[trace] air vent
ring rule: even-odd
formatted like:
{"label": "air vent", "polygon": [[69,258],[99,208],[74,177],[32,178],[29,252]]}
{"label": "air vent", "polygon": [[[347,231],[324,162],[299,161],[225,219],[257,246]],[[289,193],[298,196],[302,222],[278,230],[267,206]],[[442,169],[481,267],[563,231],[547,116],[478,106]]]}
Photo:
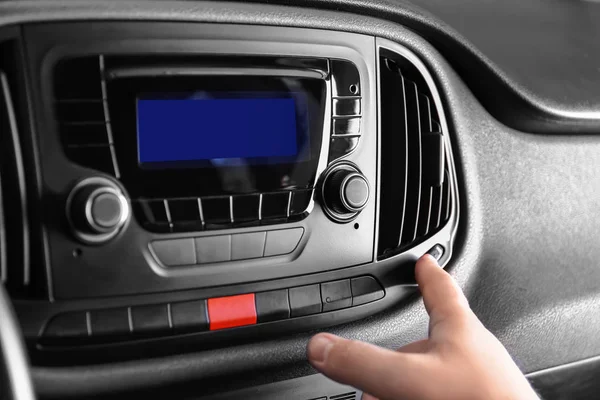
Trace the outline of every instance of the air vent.
{"label": "air vent", "polygon": [[54,71],[54,90],[55,110],[60,134],[66,154],[74,162],[85,167],[95,169],[119,178],[119,172],[114,150],[106,97],[106,84],[104,80],[104,57],[100,55],[63,60],[59,62]]}
{"label": "air vent", "polygon": [[381,48],[380,61],[381,153],[381,178],[378,259],[382,259],[396,254],[423,241],[441,229],[449,220],[452,207],[452,198],[447,141],[440,120],[439,113],[428,85],[420,71],[409,61],[400,55]]}
{"label": "air vent", "polygon": [[[27,203],[25,173],[18,129],[17,118],[14,106],[12,87],[10,82],[7,68],[14,69],[10,66],[0,63],[0,273],[3,281],[11,295],[23,296],[30,283],[29,221],[27,215]],[[15,57],[13,43],[9,42],[0,46],[0,61],[7,61]]]}

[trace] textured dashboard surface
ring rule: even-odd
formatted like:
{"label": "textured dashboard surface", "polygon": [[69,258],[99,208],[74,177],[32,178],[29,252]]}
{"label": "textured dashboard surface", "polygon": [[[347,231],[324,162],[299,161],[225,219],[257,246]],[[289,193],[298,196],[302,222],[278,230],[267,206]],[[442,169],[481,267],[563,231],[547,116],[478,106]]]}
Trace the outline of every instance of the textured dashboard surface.
{"label": "textured dashboard surface", "polygon": [[[516,131],[497,121],[482,106],[447,61],[436,49],[412,32],[391,22],[350,14],[267,6],[186,2],[108,3],[79,2],[68,8],[60,8],[65,2],[50,1],[37,8],[29,2],[0,4],[0,25],[25,20],[89,18],[104,19],[171,19],[175,20],[270,24],[348,30],[384,37],[404,44],[426,60],[442,92],[450,121],[461,186],[462,224],[454,259],[448,268],[464,289],[475,311],[489,329],[499,337],[524,371],[531,372],[600,354],[600,340],[600,323],[597,317],[600,311],[600,249],[597,245],[597,228],[600,224],[600,177],[600,136],[538,135]],[[63,397],[68,394],[80,396],[114,390],[166,385],[227,375],[236,377],[237,384],[260,383],[310,374],[312,370],[305,361],[305,346],[311,335],[307,333],[280,339],[179,356],[116,364],[73,368],[35,368],[33,372],[38,388],[46,394]],[[420,299],[361,321],[330,329],[333,333],[394,348],[425,336],[427,332],[427,317]]]}

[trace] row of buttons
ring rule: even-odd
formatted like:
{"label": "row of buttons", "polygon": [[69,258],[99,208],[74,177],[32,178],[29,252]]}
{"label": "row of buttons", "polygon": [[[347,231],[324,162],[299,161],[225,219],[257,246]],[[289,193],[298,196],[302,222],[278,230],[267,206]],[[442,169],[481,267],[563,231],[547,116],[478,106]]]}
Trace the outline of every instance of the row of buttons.
{"label": "row of buttons", "polygon": [[152,231],[159,232],[186,231],[196,231],[208,229],[221,229],[236,226],[244,227],[285,222],[289,220],[298,220],[303,218],[309,206],[313,193],[312,189],[299,190],[270,193],[202,198],[156,199],[140,199],[133,202],[134,212],[139,222],[145,227]]}
{"label": "row of buttons", "polygon": [[186,238],[155,241],[150,244],[155,256],[163,265],[170,266],[192,265],[275,256],[288,254],[295,250],[304,233],[304,228],[295,228],[261,232],[253,232],[229,235],[209,236],[194,238]]}
{"label": "row of buttons", "polygon": [[352,307],[378,300],[384,297],[384,290],[372,276],[361,277],[286,289],[193,301],[117,308],[113,309],[72,312],[61,314],[53,318],[45,328],[43,336],[46,339],[118,338],[122,337],[156,335],[217,330],[282,320]]}
{"label": "row of buttons", "polygon": [[331,60],[333,88],[331,138],[329,154],[329,163],[353,151],[358,145],[361,133],[361,114],[362,116],[360,75],[355,65],[350,62],[341,60]]}

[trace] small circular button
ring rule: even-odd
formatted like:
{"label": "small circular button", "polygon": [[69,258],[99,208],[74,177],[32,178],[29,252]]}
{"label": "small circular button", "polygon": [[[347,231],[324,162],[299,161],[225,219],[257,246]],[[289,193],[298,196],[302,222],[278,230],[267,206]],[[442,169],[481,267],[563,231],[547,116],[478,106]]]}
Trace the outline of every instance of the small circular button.
{"label": "small circular button", "polygon": [[121,203],[119,196],[111,192],[104,192],[97,195],[92,199],[91,208],[91,216],[93,220],[98,226],[109,229],[113,228],[118,225],[122,215],[122,210]]}
{"label": "small circular button", "polygon": [[362,211],[368,202],[370,191],[368,182],[366,178],[353,164],[346,162],[340,162],[325,172],[322,184],[322,191],[323,209],[330,218],[337,222],[348,222],[356,217],[360,211]]}
{"label": "small circular button", "polygon": [[360,174],[356,173],[351,175],[346,178],[344,187],[343,188],[343,198],[346,202],[348,207],[357,210],[362,209],[367,203],[369,196],[369,187],[365,178]]}
{"label": "small circular button", "polygon": [[90,244],[101,244],[115,237],[129,219],[130,211],[128,202],[121,190],[115,183],[106,178],[92,177],[79,182],[72,190],[67,200],[67,218],[71,226],[74,236],[82,242]]}

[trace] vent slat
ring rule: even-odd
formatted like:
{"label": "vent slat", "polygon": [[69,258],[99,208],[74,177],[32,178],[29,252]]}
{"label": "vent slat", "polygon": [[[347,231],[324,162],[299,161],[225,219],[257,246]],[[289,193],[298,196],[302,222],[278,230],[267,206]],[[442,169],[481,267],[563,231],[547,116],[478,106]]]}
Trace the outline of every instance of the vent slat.
{"label": "vent slat", "polygon": [[429,187],[424,186],[422,191],[421,198],[421,205],[420,212],[418,220],[418,227],[416,236],[419,237],[427,235],[429,231],[431,217],[433,205],[433,192],[434,188],[429,186]]}
{"label": "vent slat", "polygon": [[407,177],[406,204],[404,215],[404,224],[402,231],[401,245],[409,243],[415,240],[417,231],[421,196],[422,164],[422,157],[420,117],[419,111],[418,90],[415,83],[402,78],[405,83],[406,97],[407,138],[408,145],[407,148],[408,161],[407,166]]}
{"label": "vent slat", "polygon": [[444,222],[448,220],[450,216],[451,194],[449,182],[449,177],[448,170],[445,170],[445,176],[443,188],[444,193],[442,206],[443,222]]}
{"label": "vent slat", "polygon": [[432,132],[433,128],[431,110],[431,106],[429,98],[425,95],[419,92],[419,104],[421,120],[421,126],[423,131]]}
{"label": "vent slat", "polygon": [[[451,187],[448,171],[448,161],[445,135],[439,122],[439,113],[428,84],[418,69],[410,62],[399,55],[382,49],[380,57],[380,98],[381,156],[380,160],[381,176],[378,252],[378,259],[386,258],[399,253],[423,241],[443,228],[449,219],[452,208]],[[393,243],[398,237],[400,231],[399,242]]]}
{"label": "vent slat", "polygon": [[429,227],[429,232],[436,230],[440,226],[442,211],[443,202],[442,201],[443,190],[443,186],[442,186],[432,188],[432,209]]}

